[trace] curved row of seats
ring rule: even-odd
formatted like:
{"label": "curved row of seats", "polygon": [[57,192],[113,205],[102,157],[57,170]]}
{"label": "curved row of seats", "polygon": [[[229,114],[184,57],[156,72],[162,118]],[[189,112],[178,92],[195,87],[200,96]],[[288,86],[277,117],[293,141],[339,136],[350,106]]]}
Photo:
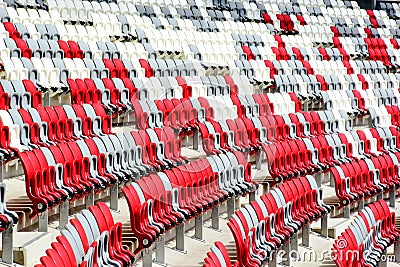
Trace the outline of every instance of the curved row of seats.
{"label": "curved row of seats", "polygon": [[88,210],[84,210],[75,215],[75,218],[70,219],[64,230],[61,231],[61,235],[57,237],[55,242],[51,243],[51,247],[45,251],[46,255],[40,258],[41,264],[34,265],[37,267],[56,267],[117,266],[122,267],[131,266],[135,259],[135,255],[129,250],[124,248],[122,242],[122,224],[118,222],[116,224],[108,206],[102,202],[98,202],[95,206],[90,206]]}
{"label": "curved row of seats", "polygon": [[[281,114],[283,115],[296,112],[301,110],[301,103],[297,97],[291,93],[244,94],[237,95],[237,93],[232,93],[231,96],[213,96],[184,98],[180,99],[175,98],[152,101],[146,100],[133,100],[134,115],[136,124],[138,128],[157,127],[164,125],[170,126],[179,130],[196,127],[208,120],[221,120],[251,117],[265,116],[273,114]],[[234,83],[231,87],[236,86]]]}
{"label": "curved row of seats", "polygon": [[[372,154],[367,158],[360,159],[330,167],[329,172],[330,172],[335,183],[336,194],[343,205],[347,205],[353,202],[373,196],[379,193],[383,193],[395,190],[400,187],[399,172],[399,160],[398,149],[396,146],[392,152],[376,152],[377,155]],[[382,151],[383,147],[379,150]]]}
{"label": "curved row of seats", "polygon": [[386,12],[390,18],[397,19],[398,19],[400,14],[398,12],[399,8],[398,3],[379,3],[378,6],[380,9],[386,11]]}
{"label": "curved row of seats", "polygon": [[38,147],[53,145],[62,142],[66,142],[89,137],[98,136],[111,133],[111,124],[110,117],[105,113],[104,108],[100,105],[91,105],[85,104],[83,105],[71,105],[18,109],[10,109],[7,111],[0,110],[0,116],[3,126],[7,126],[11,132],[11,146],[21,151],[28,150]]}
{"label": "curved row of seats", "polygon": [[0,109],[5,110],[13,108],[15,109],[22,108],[30,108],[28,107],[36,108],[42,104],[42,94],[37,89],[35,85],[32,81],[28,80],[14,80],[10,81],[6,80],[0,80]]}
{"label": "curved row of seats", "polygon": [[[389,74],[377,74],[371,73],[345,75],[344,85],[340,85],[342,80],[341,75],[324,75],[284,74],[279,64],[275,66],[271,63],[277,89],[282,92],[295,92],[298,96],[303,98],[309,95],[319,98],[322,90],[327,90],[332,86],[336,89],[346,89],[350,86],[358,90],[365,89],[375,89],[386,85],[393,89],[399,82],[397,75]],[[72,81],[69,78],[85,80],[91,76],[93,80],[108,79],[110,76],[115,82],[117,77],[125,81],[130,75],[126,74],[133,70],[128,69],[123,65],[122,61],[105,61],[98,60],[98,67],[86,60],[84,64],[89,64],[88,67],[82,67],[95,75],[68,75],[73,71],[77,73],[80,67],[74,69],[62,67],[58,69],[58,63],[65,64],[60,62],[56,63],[52,62],[37,60],[30,61],[26,59],[22,62],[18,63],[16,58],[12,58],[15,64],[5,68],[11,68],[17,64],[21,64],[26,67],[19,69],[12,69],[16,72],[9,72],[11,78],[14,76],[22,78],[27,78],[32,74],[32,79],[39,87],[52,88],[65,93],[65,87]],[[189,95],[189,92],[183,92],[176,87],[176,81],[172,86],[165,77],[159,78],[151,78],[149,79],[142,78],[141,81],[135,78],[130,79],[136,83],[140,83],[135,87],[140,89],[140,86],[148,87],[142,97],[147,97],[151,99],[156,99],[163,96],[170,97],[177,97]],[[226,87],[226,81],[221,80],[207,81],[203,79],[193,81],[187,76],[182,77],[189,84],[200,82],[204,84],[206,91],[202,91],[200,86],[193,86],[194,90],[190,93],[194,96],[206,95],[220,95],[229,94],[230,90],[223,90],[219,88],[214,88],[215,84]],[[154,86],[167,87],[164,92],[162,89],[159,93],[154,90]],[[127,85],[119,82],[118,88],[123,91]],[[43,64],[50,64],[50,69],[45,70]],[[96,83],[96,88],[102,90],[103,85]],[[62,74],[59,81],[56,74],[61,72]],[[106,68],[104,62],[112,64]],[[149,64],[148,70],[155,71]],[[25,72],[17,73],[24,69],[28,71],[24,74]],[[116,68],[120,62],[122,66]],[[36,67],[31,64],[39,64]],[[129,95],[124,98],[130,98]]]}
{"label": "curved row of seats", "polygon": [[223,202],[228,198],[242,195],[253,191],[258,187],[251,181],[250,166],[240,152],[229,152],[197,160],[175,168],[143,177],[130,185],[122,189],[130,210],[131,229],[140,242],[134,253],[138,253],[145,248],[150,247],[159,236],[181,223],[202,213]]}
{"label": "curved row of seats", "polygon": [[[347,115],[339,112],[324,111],[318,112],[303,112],[291,113],[283,115],[268,115],[237,118],[233,120],[214,120],[210,118],[206,121],[198,124],[199,130],[203,139],[209,138],[213,140],[211,150],[220,147],[226,149],[230,149],[234,148],[239,150],[252,148],[259,148],[262,146],[268,155],[273,156],[277,151],[276,146],[287,142],[295,139],[299,140],[304,139],[308,148],[312,150],[312,142],[308,145],[310,138],[316,138],[319,136],[325,139],[324,135],[336,134],[339,130],[343,131],[351,127]],[[331,141],[338,144],[341,141]],[[205,147],[204,151],[211,151]],[[270,157],[267,160],[274,161]]]}
{"label": "curved row of seats", "polygon": [[[45,88],[52,87],[62,87],[66,85],[68,78],[76,79],[93,78],[133,78],[139,76],[138,73],[143,72],[147,77],[158,76],[156,77],[181,76],[201,74],[200,69],[195,66],[196,62],[175,60],[154,60],[150,59],[147,61],[143,59],[136,63],[127,59],[121,59],[115,58],[111,60],[106,58],[101,59],[97,58],[93,60],[88,58],[82,59],[76,58],[72,59],[66,58],[62,59],[34,58],[29,59],[25,58],[19,59],[13,56],[6,62],[5,71],[10,79],[24,79],[29,78]],[[359,83],[364,81],[364,79],[373,81],[377,80],[375,83],[371,82],[369,87],[373,89],[377,84],[378,81],[389,83],[399,83],[398,77],[381,71],[382,67],[376,64],[375,61],[344,61],[348,64],[346,68],[341,61],[332,61],[342,65],[342,67],[332,67],[331,61],[300,61],[301,68],[300,69],[294,64],[298,61],[274,60],[256,61],[252,60],[248,61],[241,61],[235,60],[235,65],[239,72],[247,75],[251,81],[258,83],[269,83],[269,79],[264,78],[270,76],[278,83],[282,75],[300,75],[301,79],[300,83],[310,83],[309,79],[312,79],[314,73],[323,75],[327,80],[317,80],[322,85],[329,83],[329,75],[331,72],[342,75],[349,73],[353,80],[351,83]],[[44,65],[52,67],[50,70],[45,70]],[[353,75],[356,68],[359,75]],[[219,94],[217,92],[207,91],[207,93]],[[307,63],[307,71],[302,65]],[[373,74],[384,76],[376,78]],[[286,86],[291,86],[288,82]],[[294,91],[286,89],[285,91]]]}
{"label": "curved row of seats", "polygon": [[312,176],[308,176],[288,181],[276,187],[256,201],[253,201],[236,211],[228,223],[230,229],[235,240],[237,256],[237,266],[261,266],[270,260],[272,260],[271,256],[275,252],[294,235],[298,233],[304,226],[329,213],[330,208],[322,202],[322,192]]}
{"label": "curved row of seats", "polygon": [[228,252],[225,246],[222,242],[218,241],[214,243],[214,244],[211,248],[211,252],[207,252],[207,256],[204,260],[205,263],[204,263],[203,267],[217,267],[219,266],[232,267],[231,261],[229,257]]}
{"label": "curved row of seats", "polygon": [[386,202],[382,200],[380,200],[369,205],[361,211],[359,213],[354,219],[346,230],[336,239],[332,249],[332,256],[337,266],[376,266],[380,261],[381,257],[388,247],[389,247],[400,238],[400,231],[396,225],[395,218],[395,213],[390,210]]}
{"label": "curved row of seats", "polygon": [[166,127],[158,130],[153,129],[127,132],[116,134],[102,134],[98,136],[89,136],[85,139],[81,139],[36,148],[30,151],[20,152],[18,156],[23,166],[25,175],[26,191],[33,204],[32,218],[47,209],[58,205],[65,201],[72,201],[82,198],[91,192],[99,192],[116,183],[123,183],[134,180],[151,172],[165,170],[181,164],[188,160],[180,154],[181,148],[180,140],[176,140],[176,136],[170,128]]}

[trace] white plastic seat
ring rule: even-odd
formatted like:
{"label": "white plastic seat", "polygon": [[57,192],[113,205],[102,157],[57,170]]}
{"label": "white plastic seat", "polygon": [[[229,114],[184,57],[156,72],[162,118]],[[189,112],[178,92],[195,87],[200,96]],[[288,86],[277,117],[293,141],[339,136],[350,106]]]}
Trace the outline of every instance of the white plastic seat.
{"label": "white plastic seat", "polygon": [[84,41],[86,42],[94,39],[90,32],[85,26],[81,25],[75,25],[76,31],[79,36],[80,36],[80,40]]}
{"label": "white plastic seat", "polygon": [[307,89],[307,84],[303,79],[301,75],[297,74],[294,75],[294,76],[296,80],[298,85],[299,85],[299,93],[303,96],[308,97],[309,95]]}
{"label": "white plastic seat", "polygon": [[125,42],[115,41],[114,43],[117,49],[120,53],[121,57],[121,59],[130,59],[130,54],[127,49],[125,45]]}
{"label": "white plastic seat", "polygon": [[[2,29],[0,29],[0,37],[1,39],[8,38],[9,38],[9,33],[6,31],[2,31]],[[1,59],[1,54],[0,57]]]}
{"label": "white plastic seat", "polygon": [[251,60],[250,63],[255,72],[254,77],[259,81],[270,81],[270,72],[269,68],[267,68],[262,60]]}
{"label": "white plastic seat", "polygon": [[[365,92],[361,92],[361,95],[364,97],[366,104],[367,107],[378,107],[378,99],[374,94],[372,90],[368,89],[366,90],[363,91]],[[363,96],[364,94],[365,96],[365,97]]]}
{"label": "white plastic seat", "polygon": [[101,25],[98,25],[94,26],[86,26],[86,29],[88,33],[92,33],[87,36],[91,38],[91,40],[102,41],[110,41],[109,35],[108,34]]}
{"label": "white plastic seat", "polygon": [[54,10],[47,11],[42,9],[38,9],[38,13],[42,21],[42,24],[51,24],[57,27],[57,25],[62,24],[63,24],[63,22],[59,14],[59,13]]}
{"label": "white plastic seat", "polygon": [[88,41],[87,44],[91,51],[93,56],[91,57],[94,58],[103,58],[103,54],[101,50],[98,47],[95,41]]}
{"label": "white plastic seat", "polygon": [[7,7],[6,10],[9,16],[14,23],[23,23],[23,19],[19,17],[19,14],[18,14],[16,9],[9,7]]}
{"label": "white plastic seat", "polygon": [[72,59],[75,65],[75,67],[79,73],[80,78],[82,79],[86,78],[90,78],[90,70],[87,68],[86,67],[82,59],[78,58],[74,58]]}
{"label": "white plastic seat", "polygon": [[200,79],[197,79],[197,77],[188,76],[184,76],[185,81],[186,79],[187,85],[192,87],[192,97],[196,98],[198,97],[207,95],[207,86],[206,86],[202,83]]}
{"label": "white plastic seat", "polygon": [[[60,38],[65,41],[74,39],[77,40],[76,36],[70,37],[70,35],[67,30],[64,24],[59,24],[57,25],[56,26],[57,32],[60,34]],[[74,37],[76,38],[73,38]]]}
{"label": "white plastic seat", "polygon": [[20,141],[20,129],[19,125],[13,123],[13,121],[10,115],[7,111],[3,110],[0,110],[0,119],[3,125],[7,126],[9,128],[10,138],[10,147],[12,147],[18,149],[19,151],[23,151],[28,150],[28,148],[22,145]]}
{"label": "white plastic seat", "polygon": [[19,8],[15,9],[17,10],[19,18],[24,21],[36,23],[39,21],[35,21],[33,17],[30,17],[26,9],[24,8]]}
{"label": "white plastic seat", "polygon": [[248,79],[248,77],[244,75],[232,75],[232,78],[234,81],[238,86],[238,94],[253,94],[254,92],[253,86]]}
{"label": "white plastic seat", "polygon": [[101,16],[102,20],[107,20],[108,24],[107,22],[107,28],[105,24],[104,27],[107,31],[108,31],[109,35],[115,35],[119,36],[122,35],[122,26],[118,19],[114,14],[110,14],[106,15],[105,14]]}
{"label": "white plastic seat", "polygon": [[26,69],[23,65],[23,64],[20,59],[15,57],[12,57],[10,58],[13,64],[15,69],[17,69],[20,73],[20,77],[25,77],[25,79],[28,79],[28,69]]}
{"label": "white plastic seat", "polygon": [[135,59],[143,58],[147,58],[148,57],[148,53],[145,50],[142,44],[140,43],[125,42],[126,51],[129,53],[129,57],[132,61]]}
{"label": "white plastic seat", "polygon": [[371,78],[369,74],[363,74],[363,75],[365,79],[368,83],[368,88],[371,89],[376,89],[375,87],[375,83]]}
{"label": "white plastic seat", "polygon": [[147,91],[147,99],[151,100],[164,99],[166,95],[166,88],[163,88],[159,82],[158,78],[154,77],[150,77],[149,79],[145,79],[143,82],[144,89]]}
{"label": "white plastic seat", "polygon": [[44,86],[44,87],[48,88],[59,85],[59,80],[60,70],[54,67],[54,65],[51,60],[52,59],[44,58],[40,59],[32,57],[31,60],[32,63],[36,69],[38,73],[38,82],[39,84]]}
{"label": "white plastic seat", "polygon": [[21,60],[18,58],[10,57],[12,58],[2,58],[6,75],[8,80],[18,80],[29,79],[28,73],[27,69],[22,67],[22,62],[21,64],[17,64],[17,66],[13,65],[15,64],[13,63]]}
{"label": "white plastic seat", "polygon": [[[31,39],[32,39],[36,40],[41,39],[41,34],[38,32],[37,31],[35,26],[31,23],[27,23],[29,22],[25,23],[25,26],[30,35]],[[2,30],[0,30],[0,34],[3,34]],[[0,27],[1,29],[1,25]]]}
{"label": "white plastic seat", "polygon": [[2,60],[7,59],[9,59],[11,55],[10,49],[7,47],[6,46],[3,40],[5,40],[3,39],[1,40],[0,41],[0,57]]}
{"label": "white plastic seat", "polygon": [[216,120],[220,120],[233,119],[237,117],[237,107],[233,105],[233,104],[229,96],[207,96],[206,98],[211,106],[214,108],[214,117]]}
{"label": "white plastic seat", "polygon": [[170,84],[171,88],[173,88],[174,93],[173,94],[175,98],[182,98],[183,96],[183,90],[181,86],[179,86],[178,81],[174,78],[176,77],[167,77],[168,80]]}
{"label": "white plastic seat", "polygon": [[70,39],[75,40],[88,40],[90,38],[86,31],[85,33],[84,31],[78,32],[76,27],[73,25],[68,25],[68,23],[65,27],[67,31],[70,38]]}
{"label": "white plastic seat", "polygon": [[139,78],[145,77],[145,71],[141,66],[138,59],[132,57],[130,61],[134,69],[136,70],[137,76]]}

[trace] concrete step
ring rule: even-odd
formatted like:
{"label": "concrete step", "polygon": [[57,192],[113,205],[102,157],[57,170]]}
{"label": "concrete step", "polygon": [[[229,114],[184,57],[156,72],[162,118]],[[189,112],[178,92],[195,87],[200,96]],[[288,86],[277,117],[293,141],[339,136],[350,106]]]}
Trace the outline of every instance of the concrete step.
{"label": "concrete step", "polygon": [[[15,232],[14,235],[14,250],[13,248],[14,256],[14,262],[20,265],[27,267],[33,267],[34,265],[39,263],[40,256],[45,255],[45,250],[49,248],[51,243],[55,240],[55,234],[49,232],[45,233],[37,232]],[[2,253],[1,242],[0,244],[1,255]]]}

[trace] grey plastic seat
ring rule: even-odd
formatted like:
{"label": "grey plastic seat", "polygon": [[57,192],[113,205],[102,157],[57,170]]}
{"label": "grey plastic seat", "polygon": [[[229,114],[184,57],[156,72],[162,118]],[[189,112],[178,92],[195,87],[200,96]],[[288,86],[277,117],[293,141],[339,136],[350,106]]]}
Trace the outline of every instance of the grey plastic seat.
{"label": "grey plastic seat", "polygon": [[290,82],[287,75],[282,75],[281,78],[283,83],[287,85],[286,86],[287,92],[292,92],[296,91],[294,89],[295,84],[290,83]]}
{"label": "grey plastic seat", "polygon": [[32,51],[32,55],[33,57],[37,57],[41,58],[42,56],[42,51],[39,46],[37,42],[37,40],[31,39],[27,39],[25,40],[27,44]]}
{"label": "grey plastic seat", "polygon": [[256,46],[257,44],[257,43],[255,39],[253,34],[246,34],[246,35],[248,42],[249,46]]}
{"label": "grey plastic seat", "polygon": [[297,68],[296,63],[292,60],[288,60],[287,63],[292,70],[292,73],[295,74],[300,74],[300,70]]}
{"label": "grey plastic seat", "polygon": [[102,90],[102,91],[107,90],[103,82],[100,78],[94,78],[92,79],[95,84],[97,89]]}
{"label": "grey plastic seat", "polygon": [[200,61],[202,60],[202,56],[198,49],[196,45],[192,44],[190,44],[188,45],[191,51],[194,55],[194,59],[196,60],[200,60]]}
{"label": "grey plastic seat", "polygon": [[122,29],[122,33],[127,34],[131,33],[130,32],[130,25],[127,20],[125,16],[120,14],[118,14],[116,15],[118,20],[121,24]]}
{"label": "grey plastic seat", "polygon": [[62,59],[58,58],[53,58],[52,60],[55,67],[59,69],[60,71],[60,81],[65,84],[67,84],[67,78],[69,78],[69,71],[66,67]]}
{"label": "grey plastic seat", "polygon": [[51,37],[47,30],[45,26],[41,24],[35,24],[35,25],[37,32],[41,34],[41,38],[46,40],[51,39]]}
{"label": "grey plastic seat", "polygon": [[10,51],[11,58],[12,57],[21,57],[21,51],[17,46],[14,40],[10,38],[4,38],[3,40],[6,46]]}
{"label": "grey plastic seat", "polygon": [[202,27],[201,23],[197,20],[192,20],[192,22],[194,26],[195,28],[196,26],[197,31],[203,32],[205,31]]}
{"label": "grey plastic seat", "polygon": [[160,18],[155,17],[151,17],[151,19],[152,23],[157,27],[155,28],[159,30],[161,29],[165,29],[164,25],[163,25],[159,19]]}
{"label": "grey plastic seat", "polygon": [[31,61],[27,58],[23,58],[25,57],[21,58],[21,61],[24,67],[28,69],[28,75],[29,79],[33,81],[35,84],[37,81],[38,75],[37,70],[33,65]]}
{"label": "grey plastic seat", "polygon": [[161,6],[160,8],[162,12],[164,15],[164,17],[168,19],[173,17],[168,7],[164,6]]}
{"label": "grey plastic seat", "polygon": [[136,31],[136,35],[138,39],[138,41],[144,44],[144,43],[148,43],[149,41],[146,35],[143,30],[139,29],[134,30]]}
{"label": "grey plastic seat", "polygon": [[209,76],[209,78],[210,82],[216,84],[219,90],[218,94],[219,93],[221,95],[229,95],[230,93],[230,86],[226,84],[225,80],[223,79],[219,79],[215,76]]}
{"label": "grey plastic seat", "polygon": [[147,15],[146,11],[144,7],[140,5],[136,5],[136,7],[135,5],[136,9],[140,14],[140,16],[147,16]]}
{"label": "grey plastic seat", "polygon": [[132,111],[131,97],[128,89],[126,88],[120,78],[112,78],[113,82],[115,86],[120,92],[120,102],[126,106],[127,108],[127,112]]}
{"label": "grey plastic seat", "polygon": [[114,43],[110,42],[105,42],[106,47],[110,53],[111,57],[112,56],[111,60],[112,58],[116,58],[120,59],[121,58],[120,53]]}
{"label": "grey plastic seat", "polygon": [[77,41],[77,45],[78,44],[80,49],[84,52],[84,58],[88,58],[91,59],[93,58],[93,54],[89,47],[87,43],[83,41]]}
{"label": "grey plastic seat", "polygon": [[210,96],[216,96],[217,94],[217,85],[211,83],[207,76],[200,76],[200,78],[202,82],[202,84],[206,86],[207,88],[207,95]]}
{"label": "grey plastic seat", "polygon": [[112,54],[108,49],[104,42],[100,41],[96,41],[96,44],[99,50],[102,51],[102,58],[112,59]]}
{"label": "grey plastic seat", "polygon": [[262,60],[262,57],[257,47],[252,45],[251,47],[250,45],[250,48],[254,55],[256,60]]}
{"label": "grey plastic seat", "polygon": [[278,73],[276,74],[280,75],[284,75],[284,71],[282,67],[282,66],[279,61],[275,60],[272,61],[273,66],[277,69]]}
{"label": "grey plastic seat", "polygon": [[159,77],[162,76],[161,72],[162,72],[158,65],[158,60],[150,58],[147,60],[149,64],[154,71],[154,75],[155,77]]}
{"label": "grey plastic seat", "polygon": [[22,39],[30,38],[30,34],[26,28],[24,24],[20,23],[14,23],[16,29],[20,34]]}
{"label": "grey plastic seat", "polygon": [[219,20],[221,19],[216,15],[215,10],[213,10],[209,9],[208,11],[207,9],[208,17],[209,15],[211,19],[214,20],[220,21]]}
{"label": "grey plastic seat", "polygon": [[160,71],[160,77],[171,76],[171,72],[166,63],[163,59],[156,59],[157,64]]}
{"label": "grey plastic seat", "polygon": [[86,67],[90,70],[91,74],[92,75],[90,75],[92,79],[101,77],[101,71],[97,69],[92,59],[88,58],[84,58],[83,60],[85,64]]}
{"label": "grey plastic seat", "polygon": [[303,74],[307,75],[305,74],[307,74],[307,70],[304,66],[300,60],[294,60],[294,62],[296,66],[297,70],[298,70],[300,75]]}
{"label": "grey plastic seat", "polygon": [[10,22],[11,20],[10,16],[8,14],[7,10],[2,7],[0,7],[0,16],[1,22]]}
{"label": "grey plastic seat", "polygon": [[369,74],[381,73],[380,72],[380,70],[376,62],[374,61],[363,61],[365,68],[366,69],[367,69]]}
{"label": "grey plastic seat", "polygon": [[[4,92],[5,92],[9,95],[10,101],[10,107],[12,108],[19,109],[17,108],[21,107],[21,96],[17,93],[15,91],[10,81],[6,80],[1,80],[0,83],[2,87]],[[16,116],[12,116],[12,117],[17,117],[12,119],[14,120],[19,117]],[[21,123],[20,125],[22,125]]]}
{"label": "grey plastic seat", "polygon": [[297,78],[296,80],[295,76],[291,75],[287,75],[286,78],[287,78],[287,82],[292,85],[292,91],[296,93],[296,95],[299,95],[300,91],[300,85],[298,83]]}
{"label": "grey plastic seat", "polygon": [[[158,78],[160,82],[161,85],[166,89],[167,93],[167,98],[171,98],[174,97],[174,87],[172,86],[171,85],[168,78],[166,77],[162,77]],[[168,96],[168,92],[172,92],[170,96]]]}
{"label": "grey plastic seat", "polygon": [[157,53],[152,46],[148,43],[144,43],[143,45],[145,49],[148,53],[149,57],[149,59],[156,59],[157,57]]}
{"label": "grey plastic seat", "polygon": [[355,83],[350,75],[346,74],[345,73],[344,77],[346,81],[349,85],[349,90],[351,90],[355,89],[356,85],[355,87]]}
{"label": "grey plastic seat", "polygon": [[100,72],[100,74],[101,74],[99,78],[108,78],[109,76],[109,69],[106,68],[103,61],[101,59],[97,58],[96,57],[93,61],[96,67]]}
{"label": "grey plastic seat", "polygon": [[183,60],[175,59],[174,61],[175,67],[179,73],[183,76],[194,76],[198,75],[198,73],[192,61],[188,60]]}
{"label": "grey plastic seat", "polygon": [[47,41],[48,40],[38,39],[37,42],[39,46],[41,51],[42,51],[42,55],[45,57],[52,58],[53,56],[53,51],[50,47]]}
{"label": "grey plastic seat", "polygon": [[386,81],[388,88],[394,88],[394,83],[391,79],[387,73],[383,73],[381,74],[385,81]]}
{"label": "grey plastic seat", "polygon": [[180,30],[180,27],[177,22],[176,19],[168,17],[167,18],[167,19],[169,23],[173,28],[173,30]]}
{"label": "grey plastic seat", "polygon": [[342,90],[343,88],[341,83],[336,75],[332,74],[331,76],[330,74],[330,77],[332,81],[335,85],[336,90]]}
{"label": "grey plastic seat", "polygon": [[136,77],[138,76],[137,71],[133,66],[131,61],[127,59],[122,59],[122,61],[125,67],[128,71],[128,76],[131,78]]}
{"label": "grey plastic seat", "polygon": [[64,58],[64,51],[61,49],[60,48],[58,42],[55,40],[49,40],[47,41],[53,53],[53,57],[56,58],[60,58],[60,59]]}
{"label": "grey plastic seat", "polygon": [[60,36],[60,35],[54,25],[48,24],[45,25],[45,26],[50,37],[49,39],[51,39],[56,40],[56,41],[61,39]]}
{"label": "grey plastic seat", "polygon": [[219,30],[215,22],[213,21],[208,21],[209,28],[211,32],[219,32]]}
{"label": "grey plastic seat", "polygon": [[182,19],[190,19],[185,13],[184,9],[180,8],[181,7],[177,7],[175,8],[177,13],[180,17]]}
{"label": "grey plastic seat", "polygon": [[165,61],[166,67],[166,72],[169,74],[166,76],[172,76],[177,77],[175,76],[180,76],[180,70],[177,68],[175,63],[174,60],[170,59],[166,59]]}
{"label": "grey plastic seat", "polygon": [[253,37],[254,37],[255,45],[258,46],[263,46],[265,45],[263,40],[262,40],[260,35],[256,34],[254,34]]}

